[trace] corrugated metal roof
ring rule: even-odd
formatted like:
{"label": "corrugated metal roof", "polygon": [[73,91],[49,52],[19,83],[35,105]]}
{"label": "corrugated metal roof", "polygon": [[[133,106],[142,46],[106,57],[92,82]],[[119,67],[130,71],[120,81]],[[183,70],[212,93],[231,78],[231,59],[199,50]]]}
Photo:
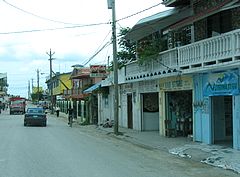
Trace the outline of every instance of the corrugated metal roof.
{"label": "corrugated metal roof", "polygon": [[83,91],[83,93],[91,93],[95,90],[99,88],[101,86],[101,82],[99,82],[97,83]]}
{"label": "corrugated metal roof", "polygon": [[186,18],[192,15],[192,10],[188,7],[185,7],[181,8],[175,8],[162,12],[156,14],[142,19],[129,31],[125,37],[125,38],[130,40],[132,41],[136,41],[150,35],[157,31],[159,31],[168,27],[173,24]]}
{"label": "corrugated metal roof", "polygon": [[154,20],[159,20],[163,18],[167,17],[175,13],[176,13],[176,9],[172,8],[174,9],[172,9],[158,13],[148,17],[146,17],[138,21],[136,25],[139,25],[145,23],[150,22]]}

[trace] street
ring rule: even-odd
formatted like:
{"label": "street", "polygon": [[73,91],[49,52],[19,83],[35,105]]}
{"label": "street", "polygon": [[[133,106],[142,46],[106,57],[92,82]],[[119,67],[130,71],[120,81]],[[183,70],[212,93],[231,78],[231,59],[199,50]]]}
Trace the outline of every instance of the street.
{"label": "street", "polygon": [[0,177],[90,177],[173,177],[177,176],[182,177],[207,177],[228,176],[234,177],[239,175],[234,172],[213,167],[193,161],[189,159],[182,159],[167,153],[134,145],[128,142],[122,141],[110,136],[83,131],[81,131],[81,127],[68,127],[66,122],[59,118],[48,115],[48,123],[47,127],[39,127],[35,126],[23,127],[23,115],[11,115],[5,110],[0,116]]}

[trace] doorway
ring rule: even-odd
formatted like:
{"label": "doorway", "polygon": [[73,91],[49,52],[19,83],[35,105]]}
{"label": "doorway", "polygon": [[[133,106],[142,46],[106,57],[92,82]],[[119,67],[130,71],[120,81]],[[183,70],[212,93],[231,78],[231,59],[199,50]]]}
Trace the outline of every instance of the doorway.
{"label": "doorway", "polygon": [[232,147],[233,143],[233,105],[232,107],[233,101],[232,96],[216,96],[212,97],[212,135],[213,133],[212,140],[214,144],[217,144],[224,145]]}
{"label": "doorway", "polygon": [[128,94],[127,97],[127,108],[128,122],[128,128],[131,129],[133,128],[133,115],[132,110],[133,112],[132,107],[132,94]]}
{"label": "doorway", "polygon": [[193,116],[192,103],[193,105],[192,99],[193,95],[192,94],[192,90],[185,90],[183,91],[178,91],[166,92],[166,110],[165,127],[172,128],[170,129],[175,129],[175,136],[179,136],[186,137],[193,134]]}
{"label": "doorway", "polygon": [[158,131],[159,129],[159,94],[158,92],[154,92],[152,93],[143,93],[142,96],[142,130],[145,131]]}

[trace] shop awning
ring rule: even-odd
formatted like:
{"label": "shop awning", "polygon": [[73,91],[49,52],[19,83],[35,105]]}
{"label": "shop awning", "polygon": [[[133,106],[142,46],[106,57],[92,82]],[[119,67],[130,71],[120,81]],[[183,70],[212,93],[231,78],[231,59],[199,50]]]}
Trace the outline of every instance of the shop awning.
{"label": "shop awning", "polygon": [[91,93],[95,90],[99,88],[100,88],[101,84],[101,82],[99,82],[97,83],[83,91],[83,93]]}
{"label": "shop awning", "polygon": [[192,15],[192,11],[188,8],[190,7],[186,7],[184,8],[173,8],[156,14],[142,19],[135,25],[132,28],[127,34],[125,37],[127,37],[125,38],[132,41],[136,41],[140,39],[154,33],[154,32],[162,30],[171,25]]}

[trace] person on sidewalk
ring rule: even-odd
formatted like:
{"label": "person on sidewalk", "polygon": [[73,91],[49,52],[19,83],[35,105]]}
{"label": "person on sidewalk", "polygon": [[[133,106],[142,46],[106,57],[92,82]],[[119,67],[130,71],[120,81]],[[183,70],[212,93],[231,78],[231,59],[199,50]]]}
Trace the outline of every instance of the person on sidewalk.
{"label": "person on sidewalk", "polygon": [[59,116],[60,108],[57,106],[55,110],[57,115],[58,118]]}
{"label": "person on sidewalk", "polygon": [[1,115],[2,106],[2,102],[0,100],[0,113]]}
{"label": "person on sidewalk", "polygon": [[70,118],[73,119],[73,108],[69,107],[67,111],[68,115],[68,126],[70,123]]}

